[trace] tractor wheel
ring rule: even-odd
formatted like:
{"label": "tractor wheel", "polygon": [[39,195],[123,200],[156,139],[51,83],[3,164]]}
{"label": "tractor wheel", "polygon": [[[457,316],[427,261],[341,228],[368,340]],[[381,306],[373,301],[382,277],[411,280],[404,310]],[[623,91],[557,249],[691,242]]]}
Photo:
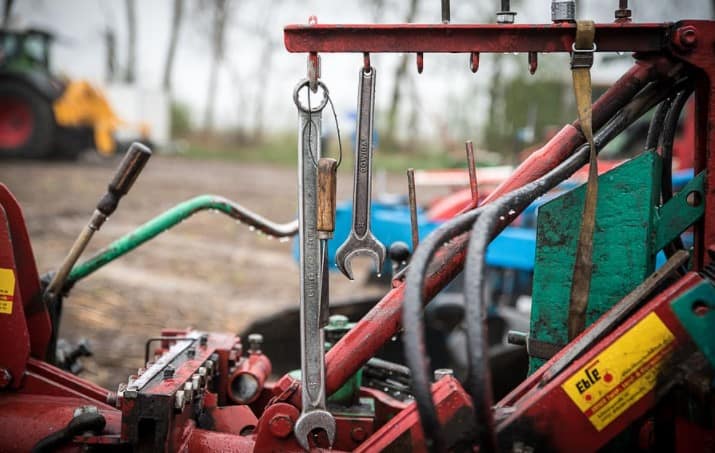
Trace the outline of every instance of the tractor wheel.
{"label": "tractor wheel", "polygon": [[21,158],[40,158],[48,156],[52,150],[52,144],[55,125],[51,104],[37,92],[24,84],[19,82],[7,80],[0,82],[0,157]]}

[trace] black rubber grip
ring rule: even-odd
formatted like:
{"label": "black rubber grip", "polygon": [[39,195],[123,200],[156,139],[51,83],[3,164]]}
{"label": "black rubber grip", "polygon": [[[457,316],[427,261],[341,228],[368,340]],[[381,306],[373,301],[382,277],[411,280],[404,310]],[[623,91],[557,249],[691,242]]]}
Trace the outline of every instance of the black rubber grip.
{"label": "black rubber grip", "polygon": [[107,216],[111,215],[116,208],[121,198],[126,195],[145,166],[152,154],[151,150],[147,147],[139,143],[135,142],[130,147],[125,156],[122,160],[112,180],[109,184],[107,193],[102,198],[97,206],[98,210]]}

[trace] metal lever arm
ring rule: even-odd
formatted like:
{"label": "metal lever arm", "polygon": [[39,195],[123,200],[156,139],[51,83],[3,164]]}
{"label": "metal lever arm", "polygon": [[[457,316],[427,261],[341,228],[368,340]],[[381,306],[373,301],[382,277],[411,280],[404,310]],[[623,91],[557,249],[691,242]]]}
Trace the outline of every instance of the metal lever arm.
{"label": "metal lever arm", "polygon": [[108,189],[97,205],[88,223],[78,237],[45,291],[44,297],[47,304],[51,304],[55,296],[57,296],[64,284],[72,268],[79,258],[94,234],[104,222],[116,209],[121,198],[126,195],[151,156],[151,151],[146,147],[138,143],[133,143],[120,164],[113,178],[108,186]]}

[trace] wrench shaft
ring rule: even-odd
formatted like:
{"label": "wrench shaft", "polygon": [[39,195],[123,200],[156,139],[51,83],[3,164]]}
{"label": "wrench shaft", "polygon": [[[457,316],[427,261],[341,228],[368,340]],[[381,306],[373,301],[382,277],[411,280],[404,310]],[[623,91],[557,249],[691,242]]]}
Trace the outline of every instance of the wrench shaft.
{"label": "wrench shaft", "polygon": [[364,238],[370,229],[371,174],[373,147],[372,134],[373,128],[375,81],[375,69],[371,67],[369,72],[365,72],[362,68],[359,83],[357,129],[357,139],[354,178],[353,211],[352,219],[355,236],[359,239]]}

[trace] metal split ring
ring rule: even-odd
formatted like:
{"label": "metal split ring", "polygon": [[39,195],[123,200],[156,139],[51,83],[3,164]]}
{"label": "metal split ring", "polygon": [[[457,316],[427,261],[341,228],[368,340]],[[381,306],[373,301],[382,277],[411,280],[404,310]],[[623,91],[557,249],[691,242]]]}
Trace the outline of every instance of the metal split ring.
{"label": "metal split ring", "polygon": [[298,83],[294,89],[293,94],[293,99],[296,106],[301,112],[308,113],[316,113],[322,111],[329,102],[329,93],[327,88],[323,82],[319,81],[317,83],[319,87],[323,89],[323,97],[319,105],[315,107],[309,106],[306,109],[299,100],[299,93],[301,89],[310,85],[310,80],[306,78],[302,80]]}

